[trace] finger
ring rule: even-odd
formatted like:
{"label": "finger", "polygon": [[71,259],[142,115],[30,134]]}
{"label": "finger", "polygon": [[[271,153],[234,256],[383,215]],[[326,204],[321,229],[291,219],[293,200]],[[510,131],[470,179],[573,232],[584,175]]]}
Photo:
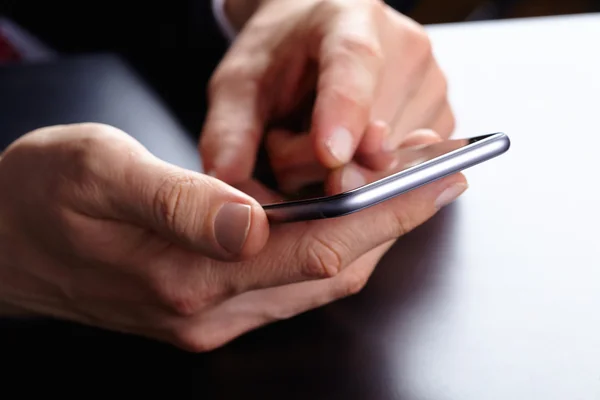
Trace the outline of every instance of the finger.
{"label": "finger", "polygon": [[[282,171],[294,168],[301,168],[307,165],[319,163],[314,152],[309,134],[307,133],[296,133],[286,130],[277,129],[269,132],[266,138],[266,144],[272,168],[276,171]],[[381,154],[390,131],[389,125],[384,121],[380,120],[376,120],[369,123],[357,149],[357,155]]]}
{"label": "finger", "polygon": [[[395,165],[397,160],[396,151],[390,151],[386,149],[368,154],[362,154],[356,157],[357,164],[375,171],[382,171],[391,168]],[[442,139],[440,137],[434,130],[422,129],[409,134],[399,146],[401,148],[422,144],[433,143]]]}
{"label": "finger", "polygon": [[233,52],[222,63],[212,79],[209,91],[209,106],[199,145],[205,170],[208,174],[218,178],[228,183],[238,183],[250,179],[256,160],[256,156],[262,136],[265,119],[261,94],[261,77],[266,65],[258,60],[249,61],[241,70],[236,64],[236,58],[241,57]]}
{"label": "finger", "polygon": [[283,224],[272,227],[268,248],[257,257],[247,262],[243,267],[228,265],[216,262],[211,268],[210,274],[235,293],[239,293],[255,289],[277,286],[296,282],[328,278],[338,274],[359,257],[382,244],[395,239],[407,233],[430,218],[442,207],[462,193],[467,188],[465,179],[460,173],[431,183],[392,199],[354,214],[332,219],[291,224]]}
{"label": "finger", "polygon": [[424,28],[413,20],[399,13],[390,6],[385,6],[385,17],[386,23],[381,23],[380,34],[385,51],[385,66],[383,70],[377,97],[370,117],[384,120],[391,123],[398,110],[404,107],[413,96],[421,85],[429,68],[430,64],[434,61],[429,38]]}
{"label": "finger", "polygon": [[198,348],[206,350],[217,348],[247,332],[273,322],[287,319],[345,297],[358,293],[367,283],[379,260],[395,242],[391,241],[382,245],[362,256],[355,262],[335,277],[318,281],[304,282],[248,292],[229,299],[213,308],[204,312],[191,320],[179,320],[176,327],[190,343],[192,348]]}
{"label": "finger", "polygon": [[351,160],[369,122],[371,108],[379,81],[383,58],[378,37],[371,4],[364,7],[355,6],[328,20],[324,19],[315,35],[315,43],[310,46],[313,50],[313,56],[319,61],[319,75],[317,87],[317,97],[314,105],[311,135],[317,158],[326,168],[335,168]]}
{"label": "finger", "polygon": [[[296,133],[286,130],[277,129],[268,133],[266,142],[271,166],[278,183],[278,188],[283,194],[296,195],[303,188],[310,185],[322,184],[328,174],[328,170],[320,164],[315,155],[309,135],[305,133]],[[380,149],[389,129],[383,121],[375,121],[369,125],[361,143],[364,152],[370,151],[374,152]],[[381,156],[381,150],[369,163],[374,169],[376,165],[380,168],[384,167],[386,158]]]}
{"label": "finger", "polygon": [[390,167],[386,170],[374,170],[357,163],[352,162],[342,168],[331,172],[327,179],[326,187],[328,195],[332,195],[355,189],[366,184],[383,178],[408,168],[423,158],[424,154],[423,150],[414,148],[416,146],[421,146],[436,143],[442,141],[441,137],[433,130],[423,129],[410,133],[395,152],[389,153],[393,157],[393,161]]}
{"label": "finger", "polygon": [[393,153],[387,150],[387,142],[390,132],[390,128],[388,124],[381,120],[377,120],[370,123],[357,151],[355,159],[359,164],[374,170],[383,170],[388,168],[392,165],[394,158]]}
{"label": "finger", "polygon": [[308,187],[313,186],[322,185],[327,175],[328,171],[318,164],[312,164],[303,166],[283,171],[279,171],[277,174],[278,187],[282,194],[297,196],[301,195],[302,190]]}
{"label": "finger", "polygon": [[278,189],[285,194],[296,194],[302,187],[316,183],[323,182],[327,174],[327,170],[319,163],[315,156],[310,139],[309,135],[305,133],[299,134],[284,130],[274,130],[267,135],[267,149],[272,169],[278,183]]}
{"label": "finger", "polygon": [[[316,158],[308,134],[298,134],[283,130],[272,130],[267,137],[267,148],[272,168],[278,182],[278,187],[281,192],[287,194],[296,194],[300,189],[309,185],[322,184],[329,171],[321,165]],[[383,121],[373,121],[368,126],[357,151],[356,157],[360,163],[373,169],[381,170],[390,166],[394,158],[392,154],[382,152],[383,144],[389,132],[389,126]]]}
{"label": "finger", "polygon": [[315,156],[310,138],[308,133],[296,133],[286,130],[279,129],[269,132],[266,138],[266,146],[272,168],[276,171],[281,170],[285,170],[310,164],[317,164],[318,162]]}
{"label": "finger", "polygon": [[390,127],[384,120],[376,120],[371,122],[370,122],[362,139],[357,149],[357,154],[368,154],[381,153],[384,149],[386,140],[390,133]]}
{"label": "finger", "polygon": [[112,173],[108,174],[101,187],[108,201],[112,216],[150,230],[167,240],[195,252],[198,251],[210,257],[226,260],[241,259],[256,254],[266,242],[269,232],[268,221],[262,208],[253,198],[214,178],[174,166],[152,156],[140,156],[122,161],[114,160]]}
{"label": "finger", "polygon": [[[328,172],[316,159],[308,134],[297,134],[283,130],[274,130],[267,135],[267,148],[273,171],[279,184],[278,188],[284,193],[289,194],[297,193],[303,187],[310,185],[324,182]],[[376,170],[381,170],[390,167],[394,158],[392,153],[382,151],[384,142],[389,134],[389,126],[383,121],[373,121],[369,125],[357,150],[356,159],[363,165]]]}
{"label": "finger", "polygon": [[447,86],[445,77],[442,72],[437,63],[435,61],[431,63],[423,81],[419,88],[406,104],[399,108],[395,117],[391,124],[392,128],[392,132],[387,143],[389,150],[396,148],[403,140],[408,133],[418,129],[428,128],[432,128],[432,124],[435,120],[439,113],[443,110],[447,103]]}

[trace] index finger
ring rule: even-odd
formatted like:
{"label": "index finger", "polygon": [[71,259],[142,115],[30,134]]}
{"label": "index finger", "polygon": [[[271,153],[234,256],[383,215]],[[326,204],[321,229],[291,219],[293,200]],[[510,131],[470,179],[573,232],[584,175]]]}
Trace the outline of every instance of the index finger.
{"label": "index finger", "polygon": [[336,168],[351,160],[369,122],[371,109],[375,96],[383,63],[383,56],[378,37],[375,14],[375,7],[368,5],[361,7],[355,5],[339,12],[338,17],[321,23],[316,35],[316,45],[312,46],[313,56],[318,60],[319,70],[316,99],[313,113],[311,134],[317,158],[326,168]]}

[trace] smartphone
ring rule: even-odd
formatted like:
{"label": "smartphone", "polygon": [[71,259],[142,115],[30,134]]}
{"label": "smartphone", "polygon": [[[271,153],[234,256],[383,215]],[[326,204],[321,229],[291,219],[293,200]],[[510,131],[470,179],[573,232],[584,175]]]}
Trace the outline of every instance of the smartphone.
{"label": "smartphone", "polygon": [[499,132],[465,139],[454,139],[423,146],[401,149],[397,153],[396,167],[392,168],[389,175],[381,179],[352,190],[331,196],[324,196],[262,205],[270,221],[276,223],[291,222],[339,217],[360,211],[442,178],[491,159],[504,153],[510,148],[510,140],[506,134]]}

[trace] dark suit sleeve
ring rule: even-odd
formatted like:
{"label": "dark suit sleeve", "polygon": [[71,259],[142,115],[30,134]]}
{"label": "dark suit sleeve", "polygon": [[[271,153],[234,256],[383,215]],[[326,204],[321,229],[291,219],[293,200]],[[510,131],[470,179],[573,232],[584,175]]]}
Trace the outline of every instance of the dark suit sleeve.
{"label": "dark suit sleeve", "polygon": [[199,130],[204,116],[206,83],[229,45],[212,15],[211,0],[185,0],[149,2],[106,0],[96,1],[80,1],[58,0],[51,1],[3,0],[0,12],[12,19],[50,46],[63,54],[76,54],[94,52],[110,52],[117,53],[127,60],[155,89],[191,130]]}

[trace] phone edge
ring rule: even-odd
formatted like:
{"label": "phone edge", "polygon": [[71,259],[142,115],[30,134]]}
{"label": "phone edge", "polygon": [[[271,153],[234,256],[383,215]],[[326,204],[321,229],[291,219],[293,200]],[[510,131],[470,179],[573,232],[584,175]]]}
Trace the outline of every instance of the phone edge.
{"label": "phone edge", "polygon": [[496,157],[508,151],[511,145],[510,139],[504,132],[496,132],[481,140],[414,167],[401,172],[397,177],[374,187],[366,186],[334,196],[279,204],[272,204],[263,206],[270,221],[275,223],[294,222],[309,220],[335,218],[355,213],[412,190],[466,169]]}

